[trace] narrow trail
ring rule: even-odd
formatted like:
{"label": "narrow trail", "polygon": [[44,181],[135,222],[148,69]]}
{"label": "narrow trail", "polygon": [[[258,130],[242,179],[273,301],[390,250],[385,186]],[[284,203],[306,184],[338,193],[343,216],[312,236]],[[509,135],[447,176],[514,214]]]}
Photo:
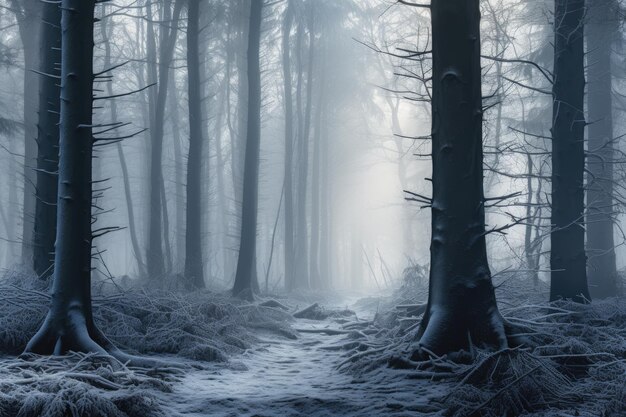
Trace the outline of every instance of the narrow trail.
{"label": "narrow trail", "polygon": [[[196,371],[186,374],[166,400],[173,415],[194,416],[381,416],[420,416],[431,415],[428,400],[434,393],[433,386],[426,381],[418,381],[405,379],[385,368],[377,375],[366,380],[354,377],[337,369],[337,365],[344,359],[340,351],[323,349],[337,342],[345,335],[331,335],[301,332],[297,341],[266,335],[261,343],[235,360],[242,365],[239,369],[222,369],[214,371]],[[321,329],[338,327],[334,322],[297,319],[293,328],[304,329]]]}

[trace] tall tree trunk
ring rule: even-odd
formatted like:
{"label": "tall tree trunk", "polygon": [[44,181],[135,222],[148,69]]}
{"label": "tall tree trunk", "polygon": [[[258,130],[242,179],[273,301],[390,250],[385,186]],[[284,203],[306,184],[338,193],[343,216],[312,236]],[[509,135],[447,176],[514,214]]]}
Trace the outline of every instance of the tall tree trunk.
{"label": "tall tree trunk", "polygon": [[[145,264],[143,260],[137,234],[134,212],[134,208],[127,163],[121,142],[117,142],[116,147],[121,169],[125,196],[129,230],[134,257],[137,263],[138,270],[140,275],[145,275]],[[112,67],[111,52],[111,44],[110,40],[113,34],[113,23],[104,18],[100,23],[101,29],[101,34],[104,40],[104,46],[105,50],[104,63],[105,70]],[[116,99],[111,99],[110,104],[110,109],[111,123],[118,123],[117,104]],[[113,81],[108,79],[107,83],[107,96],[113,96]]]}
{"label": "tall tree trunk", "polygon": [[[420,345],[437,354],[467,349],[470,343],[498,348],[508,347],[505,323],[498,310],[486,252],[483,176],[481,69],[480,56],[480,15],[479,0],[433,0],[431,4],[433,73],[432,80],[432,178],[433,190],[432,213],[431,262],[428,305],[420,328]],[[419,349],[415,356],[424,355]]]}
{"label": "tall tree trunk", "polygon": [[319,259],[320,271],[320,276],[322,284],[325,288],[330,288],[333,281],[331,275],[331,256],[333,249],[331,234],[330,201],[331,189],[332,185],[329,179],[330,175],[329,171],[330,167],[329,161],[330,157],[329,147],[330,145],[328,132],[329,116],[329,110],[325,109],[321,125],[320,150],[320,162],[321,166],[320,185],[320,251]]}
{"label": "tall tree trunk", "polygon": [[38,108],[37,102],[38,96],[39,77],[34,70],[38,68],[38,45],[41,14],[40,3],[36,0],[11,0],[11,5],[15,12],[19,31],[23,46],[24,64],[24,73],[23,94],[24,102],[23,111],[24,133],[24,178],[22,236],[22,263],[31,265],[33,261],[33,239],[36,198],[36,176],[34,168],[37,163],[37,121],[36,117]]}
{"label": "tall tree trunk", "polygon": [[526,259],[526,266],[532,275],[532,281],[535,288],[539,285],[539,277],[537,268],[538,264],[537,254],[535,252],[536,242],[533,240],[534,218],[532,211],[533,207],[533,176],[534,172],[533,167],[533,159],[531,153],[527,153],[527,176],[526,181],[527,191],[526,210],[525,215],[527,220],[526,221],[524,237],[524,252]]}
{"label": "tall tree trunk", "polygon": [[57,245],[55,254],[54,275],[50,310],[41,328],[25,348],[29,353],[62,355],[70,351],[108,353],[120,358],[124,357],[106,338],[98,329],[93,321],[91,299],[91,264],[92,232],[91,228],[92,186],[92,159],[93,151],[92,128],[93,37],[95,0],[63,0],[61,4],[62,18],[61,110],[60,115],[60,155],[58,189]]}
{"label": "tall tree trunk", "polygon": [[285,201],[284,228],[284,250],[285,276],[284,278],[285,286],[288,291],[293,289],[294,283],[294,262],[295,258],[294,245],[294,214],[293,181],[293,154],[294,150],[293,143],[294,139],[293,116],[292,75],[291,70],[290,47],[290,35],[293,19],[293,5],[291,0],[288,0],[282,27],[282,68],[284,83],[285,125],[284,182],[284,197]]}
{"label": "tall tree trunk", "polygon": [[310,257],[310,280],[312,288],[322,289],[326,289],[327,286],[320,273],[320,214],[321,210],[320,205],[320,178],[322,127],[322,115],[325,109],[325,70],[323,66],[320,69],[319,93],[314,123],[315,127],[315,131],[313,143],[312,180],[311,186],[312,190],[311,203],[312,207],[311,212],[311,234]]}
{"label": "tall tree trunk", "polygon": [[307,215],[307,197],[309,166],[309,139],[311,115],[311,103],[313,76],[312,72],[314,55],[313,48],[313,40],[314,36],[310,27],[308,63],[306,87],[306,101],[304,109],[302,109],[302,91],[304,68],[302,61],[302,47],[304,32],[304,24],[300,23],[298,30],[297,54],[298,60],[298,90],[297,95],[299,122],[297,149],[297,163],[298,169],[297,182],[296,205],[297,214],[296,219],[296,244],[295,257],[296,267],[295,278],[296,289],[306,289],[310,287],[309,276],[309,239]]}
{"label": "tall tree trunk", "polygon": [[41,279],[47,279],[53,273],[54,248],[56,237],[56,220],[57,212],[56,208],[58,176],[59,138],[60,87],[61,43],[61,12],[60,5],[56,3],[42,3],[42,15],[40,53],[39,116],[37,142],[38,146],[37,163],[37,180],[34,234],[33,261],[34,270]]}
{"label": "tall tree trunk", "polygon": [[555,0],[555,44],[553,97],[552,152],[552,176],[551,253],[550,257],[551,281],[550,300],[571,299],[583,302],[590,299],[587,285],[584,222],[584,135],[585,121],[583,112],[585,80],[584,75],[584,39],[583,34],[585,7],[585,0]]}
{"label": "tall tree trunk", "polygon": [[250,17],[250,24],[248,34],[247,69],[248,87],[247,137],[245,149],[241,237],[237,269],[233,291],[233,295],[248,298],[253,298],[253,293],[258,292],[258,286],[256,262],[256,243],[258,200],[258,186],[261,128],[261,88],[260,65],[260,43],[263,0],[251,0]]}
{"label": "tall tree trunk", "polygon": [[176,192],[175,217],[176,227],[175,225],[176,259],[175,264],[177,269],[184,263],[185,249],[185,236],[184,232],[185,226],[185,213],[184,168],[184,160],[180,130],[179,119],[179,99],[177,87],[175,80],[175,71],[170,71],[170,93],[169,108],[171,113],[172,133],[175,163],[175,188]]}
{"label": "tall tree trunk", "polygon": [[588,118],[588,156],[586,160],[588,172],[587,191],[587,214],[586,218],[588,269],[588,275],[591,293],[597,297],[603,298],[617,295],[617,273],[613,225],[615,220],[615,210],[613,196],[613,180],[614,142],[612,111],[612,83],[611,50],[617,35],[617,6],[614,0],[588,0],[586,33],[587,53],[588,94],[587,98]]}
{"label": "tall tree trunk", "polygon": [[[233,31],[236,14],[232,12],[227,29],[226,40],[225,82],[226,84],[225,99],[226,121],[230,146],[227,148],[230,153],[230,164],[231,172],[230,179],[233,185],[232,189],[233,195],[226,194],[226,189],[224,184],[224,195],[228,195],[228,200],[223,203],[225,210],[224,227],[225,231],[224,242],[224,278],[225,282],[231,282],[236,272],[236,247],[239,243],[238,235],[240,230],[237,230],[236,225],[240,223],[237,208],[239,204],[235,196],[234,168],[232,154],[238,136],[233,121],[233,109],[231,96],[233,92],[233,85],[232,81],[235,50],[235,41],[231,36]],[[229,158],[228,152],[224,151],[224,170],[226,170],[226,162]]]}
{"label": "tall tree trunk", "polygon": [[[183,4],[182,0],[175,0],[175,4],[171,22],[166,22],[160,27],[161,41],[158,68],[158,82],[153,115],[151,115],[151,155],[150,164],[149,235],[146,259],[149,277],[160,283],[164,277],[165,269],[163,251],[163,235],[162,230],[163,211],[167,209],[163,205],[161,192],[163,185],[162,158],[163,146],[165,109],[169,77],[169,68],[172,60],[178,29],[178,22]],[[154,48],[153,42],[149,40],[149,50]],[[169,8],[169,1],[162,7]],[[149,53],[149,55],[155,56],[156,54]],[[171,244],[167,240],[166,245]],[[149,32],[147,37],[151,37]]]}
{"label": "tall tree trunk", "polygon": [[202,250],[201,179],[203,136],[202,129],[201,94],[199,48],[199,0],[189,0],[188,13],[187,42],[188,94],[190,134],[187,173],[187,191],[186,220],[185,277],[188,286],[192,288],[204,288],[204,280]]}
{"label": "tall tree trunk", "polygon": [[237,3],[236,7],[238,20],[242,26],[237,28],[237,35],[235,41],[236,48],[234,55],[237,72],[237,99],[236,122],[237,124],[236,133],[231,144],[231,167],[233,183],[234,207],[234,220],[235,234],[241,231],[243,196],[244,168],[245,162],[245,152],[247,136],[247,132],[248,86],[246,56],[244,52],[248,49],[248,35],[249,28],[247,24],[243,23],[249,21],[249,8],[248,1],[244,0]]}
{"label": "tall tree trunk", "polygon": [[228,247],[229,243],[228,236],[228,204],[225,192],[225,182],[224,178],[225,164],[222,141],[224,124],[223,123],[225,109],[229,113],[228,103],[226,99],[228,86],[228,77],[225,77],[221,97],[218,101],[218,113],[216,119],[215,133],[216,165],[215,173],[216,177],[216,196],[218,208],[217,219],[217,232],[219,236],[221,257],[222,261],[222,277],[225,278],[227,270],[229,269],[230,259]]}

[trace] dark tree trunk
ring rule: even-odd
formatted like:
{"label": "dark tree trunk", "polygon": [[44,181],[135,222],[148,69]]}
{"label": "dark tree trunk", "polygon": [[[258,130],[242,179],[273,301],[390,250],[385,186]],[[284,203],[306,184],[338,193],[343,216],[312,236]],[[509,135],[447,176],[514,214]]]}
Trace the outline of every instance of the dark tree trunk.
{"label": "dark tree trunk", "polygon": [[[498,310],[486,253],[483,175],[481,79],[480,46],[480,15],[479,0],[433,0],[431,8],[432,22],[433,79],[432,86],[432,136],[433,190],[432,213],[431,262],[428,306],[420,327],[420,345],[437,354],[441,354],[467,349],[471,344],[499,349],[507,346],[505,323]],[[418,349],[416,356],[424,354]]]}
{"label": "dark tree trunk", "polygon": [[584,224],[584,135],[585,121],[583,112],[585,83],[584,74],[584,51],[583,22],[585,11],[585,0],[555,0],[555,44],[553,98],[552,151],[552,176],[551,253],[550,257],[551,281],[550,300],[569,299],[584,301],[590,298],[587,286]]}
{"label": "dark tree trunk", "polygon": [[291,1],[289,0],[286,9],[282,29],[282,68],[284,83],[285,125],[285,144],[284,167],[284,187],[285,209],[284,220],[285,224],[284,231],[284,240],[285,286],[288,291],[293,289],[294,279],[294,261],[295,257],[294,246],[294,209],[293,186],[293,136],[294,131],[293,126],[293,112],[292,79],[290,53],[290,35],[293,19],[293,6]]}
{"label": "dark tree trunk", "polygon": [[91,227],[92,187],[92,155],[93,151],[92,130],[93,36],[95,0],[63,0],[61,4],[62,14],[61,112],[60,119],[60,155],[58,189],[57,245],[55,254],[54,277],[50,310],[41,328],[26,347],[26,352],[60,355],[70,351],[110,353],[118,357],[124,357],[95,326],[92,315],[91,296],[91,262],[92,232]]}
{"label": "dark tree trunk", "polygon": [[202,129],[201,94],[199,48],[199,0],[190,0],[188,10],[187,45],[188,92],[190,134],[187,173],[187,190],[186,223],[185,276],[188,286],[192,288],[204,288],[203,261],[202,257],[201,214],[201,177],[203,137]]}
{"label": "dark tree trunk", "polygon": [[233,291],[233,295],[248,298],[253,297],[253,293],[258,292],[258,286],[256,262],[256,243],[258,200],[258,183],[261,130],[261,105],[260,52],[260,43],[263,0],[251,0],[250,21],[248,36],[247,66],[248,90],[247,135],[245,150],[241,235],[238,263]]}
{"label": "dark tree trunk", "polygon": [[[148,246],[146,258],[148,273],[151,279],[161,281],[165,272],[165,268],[163,252],[163,234],[162,221],[165,208],[162,203],[163,197],[161,193],[163,185],[162,160],[164,130],[165,108],[167,96],[169,76],[169,69],[172,58],[178,30],[178,22],[182,7],[183,1],[176,0],[172,19],[160,28],[161,40],[158,69],[158,85],[154,88],[158,89],[154,98],[154,113],[151,117],[151,151],[150,168],[149,229]],[[154,57],[154,42],[149,40],[152,34],[148,33],[148,55]],[[162,7],[169,7],[168,1]],[[166,245],[171,244],[167,240]],[[152,78],[154,79],[154,68]]]}
{"label": "dark tree trunk", "polygon": [[589,124],[588,129],[588,156],[586,161],[588,170],[586,227],[587,233],[588,276],[591,293],[595,296],[602,298],[613,296],[617,294],[617,276],[614,238],[615,204],[613,197],[613,162],[615,158],[613,141],[611,49],[617,35],[617,6],[613,0],[588,0],[587,5],[587,24],[586,28],[588,89],[587,103]]}
{"label": "dark tree trunk", "polygon": [[56,236],[56,206],[57,196],[59,145],[60,76],[61,54],[61,10],[58,3],[42,3],[42,15],[40,51],[40,68],[41,76],[39,86],[39,116],[37,142],[38,146],[37,165],[37,180],[34,234],[33,263],[35,272],[42,279],[46,279],[53,274],[54,248]]}

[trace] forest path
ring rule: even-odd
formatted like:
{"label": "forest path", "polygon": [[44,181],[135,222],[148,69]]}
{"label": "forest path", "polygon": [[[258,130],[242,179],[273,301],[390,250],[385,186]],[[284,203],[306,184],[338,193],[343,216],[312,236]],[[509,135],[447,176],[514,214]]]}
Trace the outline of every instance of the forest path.
{"label": "forest path", "polygon": [[[235,360],[245,366],[240,369],[221,369],[214,371],[195,371],[186,374],[174,388],[174,392],[165,398],[165,406],[171,409],[172,415],[195,416],[416,416],[429,415],[422,411],[429,409],[428,399],[435,394],[433,386],[426,381],[418,381],[405,379],[387,369],[381,369],[380,373],[363,380],[338,370],[337,366],[344,358],[341,351],[324,348],[337,343],[346,336],[302,332],[296,341],[266,334],[258,345]],[[293,328],[316,330],[340,327],[330,320],[318,321],[297,319]]]}

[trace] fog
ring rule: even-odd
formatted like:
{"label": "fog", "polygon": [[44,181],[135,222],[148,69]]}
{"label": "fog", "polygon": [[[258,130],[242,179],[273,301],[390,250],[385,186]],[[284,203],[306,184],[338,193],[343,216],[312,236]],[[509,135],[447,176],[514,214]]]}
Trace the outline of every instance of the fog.
{"label": "fog", "polygon": [[623,27],[626,5],[620,0],[149,0],[0,0],[0,391],[0,416],[76,415],[129,417],[223,415],[329,416],[437,415],[462,416],[542,415],[623,416],[626,335],[624,197],[626,178]]}

